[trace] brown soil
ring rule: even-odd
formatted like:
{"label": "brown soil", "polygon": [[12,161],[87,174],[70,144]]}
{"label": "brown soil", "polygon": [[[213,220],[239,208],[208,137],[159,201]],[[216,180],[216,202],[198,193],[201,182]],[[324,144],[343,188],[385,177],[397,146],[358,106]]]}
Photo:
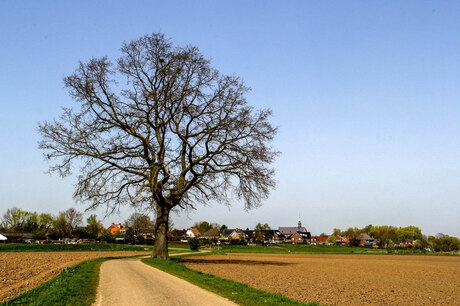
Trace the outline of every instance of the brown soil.
{"label": "brown soil", "polygon": [[341,305],[383,304],[408,305],[460,305],[460,257],[368,255],[333,255],[285,254],[230,254],[187,258],[180,260],[189,268],[247,284],[251,286],[265,291],[282,294],[294,300],[305,302],[315,301],[322,304]]}
{"label": "brown soil", "polygon": [[0,252],[0,303],[9,299],[33,288],[57,275],[65,268],[73,265],[85,260],[103,257],[116,257],[137,255],[148,254],[143,252],[124,252],[120,251],[112,252],[105,252],[4,252]]}

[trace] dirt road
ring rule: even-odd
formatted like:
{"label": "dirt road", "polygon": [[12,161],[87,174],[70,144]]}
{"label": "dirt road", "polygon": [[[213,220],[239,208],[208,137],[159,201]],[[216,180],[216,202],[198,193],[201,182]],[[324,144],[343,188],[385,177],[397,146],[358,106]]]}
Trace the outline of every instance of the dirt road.
{"label": "dirt road", "polygon": [[97,297],[95,305],[204,305],[236,305],[226,299],[169,274],[142,263],[137,257],[136,259],[122,259],[112,260],[105,262],[101,265],[100,278]]}

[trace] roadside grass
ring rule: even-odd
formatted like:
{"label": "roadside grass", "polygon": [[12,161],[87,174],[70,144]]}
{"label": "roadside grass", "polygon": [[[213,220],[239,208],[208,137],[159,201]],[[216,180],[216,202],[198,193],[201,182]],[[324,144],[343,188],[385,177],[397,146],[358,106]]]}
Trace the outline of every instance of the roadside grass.
{"label": "roadside grass", "polygon": [[121,244],[89,243],[87,244],[0,244],[0,252],[43,252],[76,251],[153,251],[153,246],[149,245],[133,245]]}
{"label": "roadside grass", "polygon": [[[213,292],[234,302],[240,305],[320,305],[313,302],[306,304],[291,300],[280,294],[275,294],[266,292],[250,287],[245,284],[221,278],[208,274],[192,270],[184,266],[179,263],[179,257],[168,260],[153,259],[151,258],[141,260],[146,264],[190,282],[206,290]],[[195,256],[202,256],[212,254],[210,253],[199,253]]]}
{"label": "roadside grass", "polygon": [[[137,255],[135,256],[98,258],[81,262],[65,269],[57,276],[33,289],[0,304],[0,306],[13,305],[21,305],[25,304],[32,305],[89,305],[93,304],[96,298],[97,289],[99,281],[99,277],[100,265],[107,260],[136,257],[143,255]],[[169,250],[170,253],[182,253],[182,250]],[[110,249],[110,251],[120,251],[120,249]],[[132,251],[132,249],[121,249],[127,251]]]}
{"label": "roadside grass", "polygon": [[183,253],[186,252],[193,252],[189,249],[191,248],[185,248],[177,249],[173,247],[168,249],[169,254]]}
{"label": "roadside grass", "polygon": [[23,304],[34,305],[90,305],[95,301],[99,277],[100,265],[105,261],[116,257],[110,258],[99,258],[85,261],[71,267],[67,268],[57,276],[35,288],[5,302],[0,305],[19,305]]}

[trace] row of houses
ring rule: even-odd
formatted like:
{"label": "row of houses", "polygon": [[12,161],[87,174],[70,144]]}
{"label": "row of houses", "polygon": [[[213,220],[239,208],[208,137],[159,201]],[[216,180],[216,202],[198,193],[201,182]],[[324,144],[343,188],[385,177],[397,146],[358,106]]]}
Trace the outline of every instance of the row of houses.
{"label": "row of houses", "polygon": [[239,241],[243,240],[248,242],[263,241],[267,243],[281,243],[285,242],[300,243],[310,243],[312,239],[311,233],[307,231],[305,227],[302,226],[300,220],[297,227],[280,227],[276,230],[261,230],[259,234],[262,237],[256,237],[257,231],[248,229],[245,230],[236,228],[234,229],[227,229],[222,232],[215,228],[201,234],[197,228],[190,228],[186,230],[184,237],[185,238],[197,237],[203,239],[229,241]]}
{"label": "row of houses", "polygon": [[[298,226],[294,227],[280,227],[276,230],[262,230],[263,241],[267,243],[306,243],[314,245],[350,245],[352,240],[348,237],[339,235],[335,237],[334,242],[330,241],[328,235],[314,236],[304,228],[299,220]],[[184,238],[196,237],[203,239],[225,241],[238,241],[243,240],[250,242],[260,241],[260,237],[256,237],[256,231],[247,229],[246,230],[238,229],[228,229],[222,232],[214,228],[204,233],[200,233],[197,228],[190,228],[185,231]],[[355,238],[357,245],[367,247],[379,247],[380,241],[365,233],[364,233]]]}
{"label": "row of houses", "polygon": [[[316,245],[349,245],[351,242],[349,237],[341,236],[336,236],[333,243],[329,240],[329,236],[325,235],[319,236],[312,236],[299,220],[297,227],[280,227],[276,230],[262,230],[258,232],[254,230],[247,229],[245,230],[236,228],[232,229],[227,229],[222,232],[217,228],[213,228],[204,233],[200,233],[197,228],[189,228],[186,230],[174,230],[168,233],[168,240],[181,240],[185,242],[187,238],[194,237],[215,241],[230,242],[239,242],[243,241],[251,243],[258,242],[273,243],[306,243]],[[113,223],[105,230],[115,237],[115,241],[120,242],[124,242],[128,228],[121,224]],[[378,247],[381,242],[364,233],[359,235],[357,239],[360,246],[371,247]],[[154,243],[154,232],[138,233],[136,240],[142,236],[144,243]],[[21,233],[16,239],[20,238],[25,241],[32,240],[32,233]],[[1,235],[0,242],[4,242],[8,237]],[[58,242],[72,243],[73,241],[60,240]],[[8,233],[12,239],[16,233]],[[404,246],[408,246],[406,241]]]}

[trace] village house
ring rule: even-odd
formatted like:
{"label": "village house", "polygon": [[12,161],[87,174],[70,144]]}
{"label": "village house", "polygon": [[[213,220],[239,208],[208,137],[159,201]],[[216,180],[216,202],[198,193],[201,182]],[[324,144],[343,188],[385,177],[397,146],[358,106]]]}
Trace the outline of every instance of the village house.
{"label": "village house", "polygon": [[378,247],[379,241],[376,239],[375,239],[368,234],[367,233],[363,233],[358,236],[359,244],[359,246],[372,247]]}
{"label": "village house", "polygon": [[307,243],[311,242],[311,235],[309,232],[305,232],[297,231],[288,238],[292,243]]}
{"label": "village house", "polygon": [[327,241],[329,237],[330,236],[312,236],[311,239],[311,243],[314,245],[327,245]]}
{"label": "village house", "polygon": [[173,229],[171,232],[172,236],[171,240],[173,241],[177,241],[184,240],[187,238],[186,234],[187,230],[183,229],[184,230]]}
{"label": "village house", "polygon": [[338,235],[337,237],[336,235],[336,243],[334,244],[339,245],[343,245],[341,246],[349,245],[350,241],[349,237],[346,237]]}
{"label": "village house", "polygon": [[122,226],[122,224],[118,224],[112,223],[107,229],[107,230],[111,235],[115,235],[119,234],[121,235],[125,235],[128,228]]}
{"label": "village house", "polygon": [[192,238],[201,236],[201,234],[197,228],[190,228],[188,229],[187,229],[186,233],[186,237],[188,238]]}
{"label": "village house", "polygon": [[2,235],[1,233],[0,236],[0,242],[5,242],[9,239],[7,237]]}
{"label": "village house", "polygon": [[200,238],[214,240],[212,239],[217,239],[221,236],[220,231],[218,228],[211,228],[203,234]]}
{"label": "village house", "polygon": [[265,242],[272,243],[280,243],[284,242],[285,238],[285,237],[280,231],[276,230],[262,230],[261,232],[264,237],[265,240],[266,238]]}
{"label": "village house", "polygon": [[285,239],[292,242],[293,243],[307,243],[311,242],[311,233],[307,231],[307,229],[306,228],[302,226],[300,219],[297,227],[279,227],[278,231],[283,235]]}
{"label": "village house", "polygon": [[244,233],[241,229],[235,228],[237,229],[229,229],[225,230],[224,235],[223,235],[227,240],[234,241],[239,241],[240,239],[240,235],[244,235]]}

